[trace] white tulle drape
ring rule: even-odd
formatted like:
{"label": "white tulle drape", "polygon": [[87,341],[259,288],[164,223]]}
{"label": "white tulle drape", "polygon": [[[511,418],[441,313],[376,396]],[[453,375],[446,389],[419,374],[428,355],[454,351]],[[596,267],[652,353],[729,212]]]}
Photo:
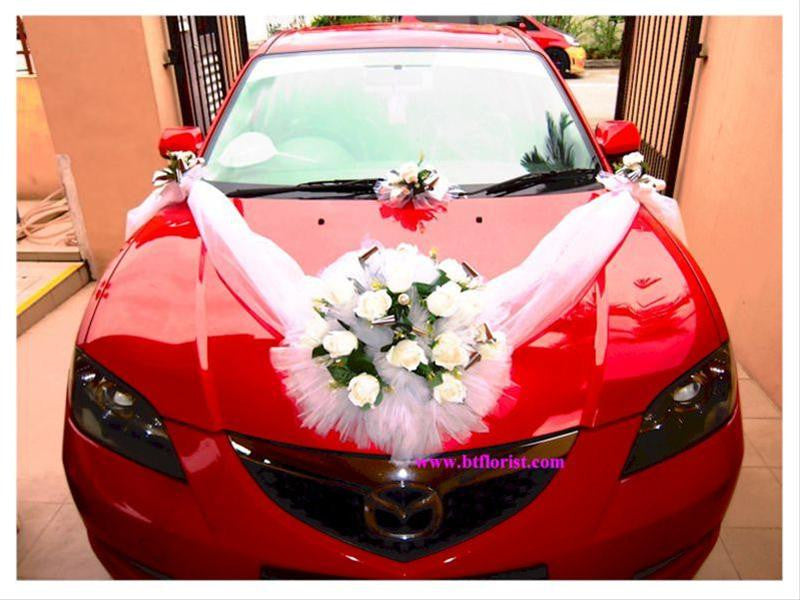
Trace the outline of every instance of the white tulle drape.
{"label": "white tulle drape", "polygon": [[[309,322],[316,317],[313,307],[316,280],[307,276],[296,261],[270,239],[252,231],[231,201],[216,188],[201,179],[201,167],[196,167],[183,175],[180,184],[171,183],[157,190],[128,214],[126,236],[130,236],[165,206],[187,199],[210,260],[225,283],[265,324],[285,336],[282,345],[271,350],[272,365],[283,374],[286,390],[296,403],[302,423],[324,436],[333,430],[362,447],[372,444],[390,453],[395,460],[406,460],[439,451],[447,438],[464,442],[472,433],[486,430],[483,418],[492,411],[511,384],[509,353],[477,363],[464,373],[463,382],[468,391],[465,404],[441,405],[431,400],[426,381],[389,365],[378,352],[373,358],[382,377],[392,385],[392,394],[378,407],[365,411],[347,401],[347,389],[331,389],[328,370],[312,359],[310,347],[300,342]],[[594,283],[595,278],[627,234],[641,203],[680,240],[686,241],[677,203],[646,185],[632,183],[623,177],[605,174],[598,179],[609,191],[571,211],[543,238],[522,263],[484,284],[482,310],[472,322],[490,324],[493,330],[505,332],[509,352],[532,339],[575,305]],[[320,275],[323,280],[330,277],[364,278],[356,249],[333,261]],[[388,342],[375,339],[375,348]]]}
{"label": "white tulle drape", "polygon": [[509,345],[516,347],[536,336],[577,303],[586,293],[601,269],[628,232],[641,203],[685,244],[685,234],[678,206],[674,199],[661,195],[652,187],[642,184],[635,184],[620,176],[605,175],[598,178],[609,192],[569,212],[538,244],[522,263],[488,282],[485,321],[507,332]]}

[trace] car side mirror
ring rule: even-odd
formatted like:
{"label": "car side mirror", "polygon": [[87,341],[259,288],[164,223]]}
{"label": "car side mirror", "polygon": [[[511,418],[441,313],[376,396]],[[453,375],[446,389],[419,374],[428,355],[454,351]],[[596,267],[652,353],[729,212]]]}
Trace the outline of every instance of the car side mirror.
{"label": "car side mirror", "polygon": [[598,143],[604,153],[608,158],[620,156],[640,149],[641,139],[639,132],[635,124],[629,121],[621,120],[606,120],[598,123],[595,130],[595,136]]}
{"label": "car side mirror", "polygon": [[199,127],[194,126],[166,127],[162,132],[159,140],[158,149],[161,156],[166,158],[168,152],[187,151],[198,153],[203,143],[203,137],[202,132]]}

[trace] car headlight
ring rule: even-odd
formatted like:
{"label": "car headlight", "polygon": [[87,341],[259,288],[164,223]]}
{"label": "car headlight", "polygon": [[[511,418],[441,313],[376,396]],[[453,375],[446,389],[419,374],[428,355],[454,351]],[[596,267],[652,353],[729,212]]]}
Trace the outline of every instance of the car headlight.
{"label": "car headlight", "polygon": [[71,415],[75,423],[84,434],[113,451],[138,463],[176,478],[185,479],[179,460],[161,418],[150,404],[129,386],[114,376],[76,348],[72,376]]}
{"label": "car headlight", "polygon": [[578,46],[580,45],[578,41],[572,36],[567,34],[563,34],[563,36],[565,40],[569,45],[574,46]]}
{"label": "car headlight", "polygon": [[717,350],[659,394],[644,413],[638,435],[635,440],[622,475],[626,476],[659,462],[680,452],[712,433],[726,422],[733,413],[736,394],[736,382],[735,369],[727,343]]}

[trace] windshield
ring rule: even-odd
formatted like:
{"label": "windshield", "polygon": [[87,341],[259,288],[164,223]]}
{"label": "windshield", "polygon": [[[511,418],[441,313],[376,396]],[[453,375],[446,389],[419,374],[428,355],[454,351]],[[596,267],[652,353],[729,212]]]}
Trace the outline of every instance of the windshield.
{"label": "windshield", "polygon": [[462,185],[494,183],[531,172],[594,167],[598,162],[583,130],[541,56],[528,52],[473,50],[431,50],[425,49],[315,52],[269,56],[254,60],[209,144],[205,157],[209,180],[223,183],[291,185],[318,180],[383,177],[387,171],[424,155],[426,163],[434,167],[452,183]]}

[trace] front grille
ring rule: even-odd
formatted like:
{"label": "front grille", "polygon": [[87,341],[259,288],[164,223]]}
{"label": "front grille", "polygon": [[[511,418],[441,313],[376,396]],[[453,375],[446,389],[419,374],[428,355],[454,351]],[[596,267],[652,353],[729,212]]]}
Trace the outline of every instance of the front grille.
{"label": "front grille", "polygon": [[[546,566],[542,565],[538,565],[533,567],[528,568],[476,576],[464,579],[489,580],[495,579],[504,580],[544,580],[548,579],[548,572]],[[271,580],[324,580],[343,579],[340,577],[326,574],[322,575],[317,573],[269,567],[262,567],[260,574],[260,579]]]}
{"label": "front grille", "polygon": [[[345,542],[398,561],[410,561],[438,551],[481,533],[522,509],[541,493],[556,473],[558,469],[490,469],[416,468],[412,465],[397,466],[384,456],[331,452],[302,448],[231,434],[230,439],[243,464],[264,492],[279,506],[302,521]],[[571,431],[553,436],[507,445],[471,451],[438,455],[444,457],[460,454],[476,456],[487,454],[492,457],[565,458],[578,433]]]}

